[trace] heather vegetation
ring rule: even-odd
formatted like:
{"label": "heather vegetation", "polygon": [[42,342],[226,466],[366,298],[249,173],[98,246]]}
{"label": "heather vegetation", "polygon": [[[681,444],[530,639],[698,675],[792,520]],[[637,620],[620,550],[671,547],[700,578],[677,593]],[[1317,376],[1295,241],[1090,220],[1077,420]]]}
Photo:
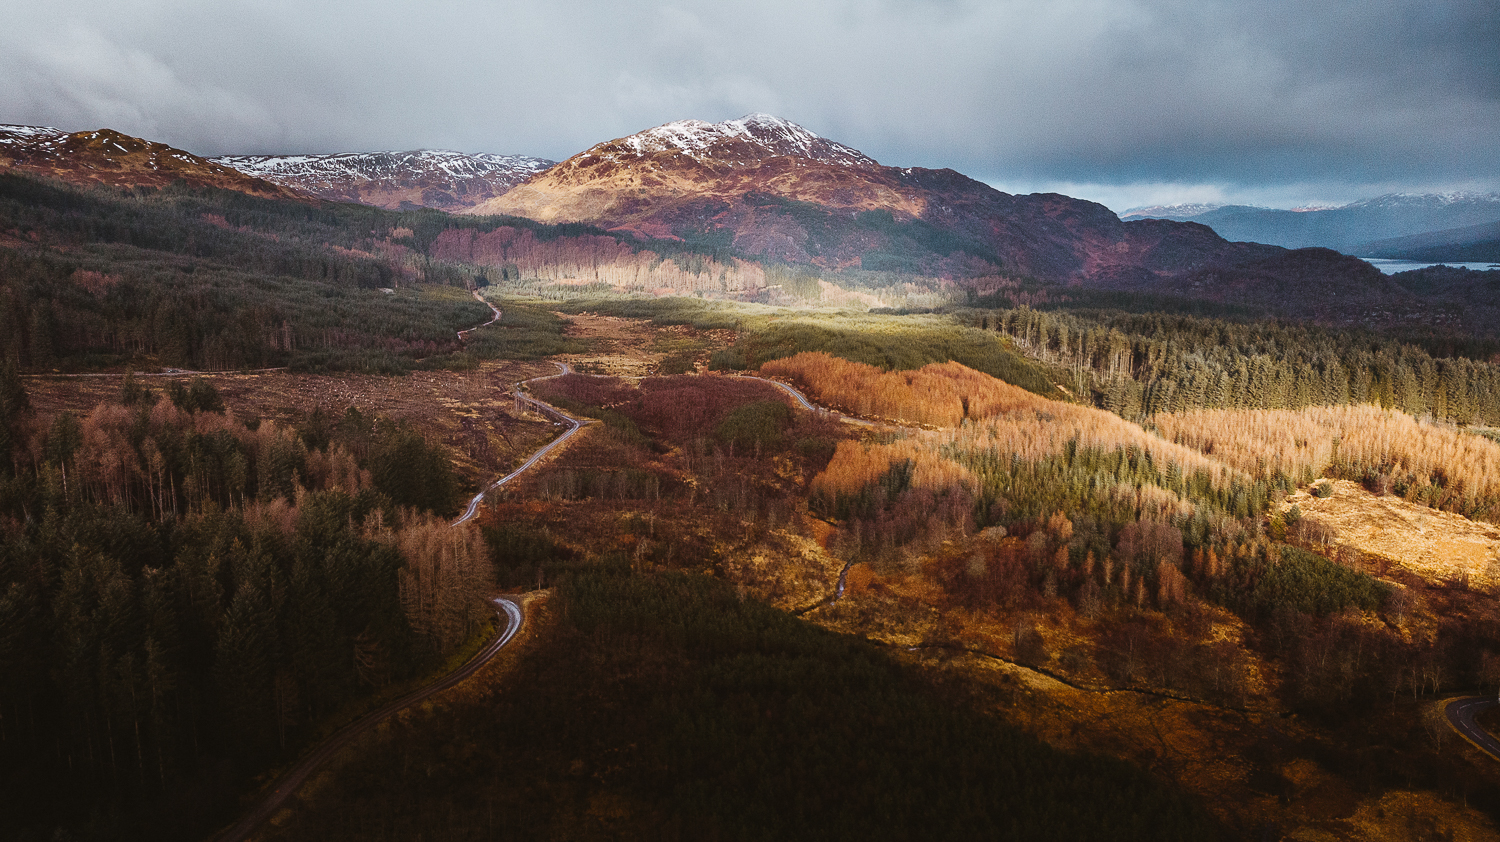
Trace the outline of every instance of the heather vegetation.
{"label": "heather vegetation", "polygon": [[128,379],[119,402],[102,403],[84,417],[33,411],[9,362],[3,390],[4,453],[0,453],[0,749],[8,808],[0,816],[0,836],[51,839],[54,829],[73,838],[197,838],[228,818],[247,779],[292,756],[352,705],[432,668],[479,631],[488,615],[481,597],[491,585],[490,556],[474,532],[450,529],[444,517],[457,503],[450,461],[408,424],[349,411],[335,422],[316,416],[300,428],[235,418],[207,382],[173,389],[169,400]]}
{"label": "heather vegetation", "polygon": [[574,448],[579,460],[568,459],[538,480],[537,494],[555,500],[614,499],[649,503],[686,498],[686,502],[704,501],[724,512],[765,524],[783,522],[795,508],[799,491],[765,471],[765,463],[786,459],[801,465],[821,466],[832,448],[832,422],[803,413],[792,413],[786,394],[766,382],[730,377],[685,375],[651,378],[635,384],[616,378],[574,374],[537,382],[535,392],[551,403],[605,422],[594,448]]}

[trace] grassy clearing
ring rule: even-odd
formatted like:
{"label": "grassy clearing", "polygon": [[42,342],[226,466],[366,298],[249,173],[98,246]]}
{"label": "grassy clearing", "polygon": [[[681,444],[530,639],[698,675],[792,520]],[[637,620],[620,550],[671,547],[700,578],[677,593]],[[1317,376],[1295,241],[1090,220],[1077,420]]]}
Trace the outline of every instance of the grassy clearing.
{"label": "grassy clearing", "polygon": [[467,335],[467,350],[473,355],[487,359],[534,360],[561,354],[578,353],[584,349],[581,344],[566,337],[567,321],[530,300],[492,295],[488,299],[502,312],[498,323],[477,329]]}
{"label": "grassy clearing", "polygon": [[961,323],[958,318],[940,313],[897,314],[841,310],[791,309],[695,299],[589,298],[564,303],[563,312],[594,312],[634,318],[647,318],[658,324],[685,324],[701,330],[732,329],[739,333],[734,345],[712,353],[709,367],[719,370],[752,370],[767,362],[806,352],[821,352],[888,371],[916,369],[928,364],[954,361],[1046,397],[1063,398],[1054,384],[1064,377],[1014,352],[1007,338]]}

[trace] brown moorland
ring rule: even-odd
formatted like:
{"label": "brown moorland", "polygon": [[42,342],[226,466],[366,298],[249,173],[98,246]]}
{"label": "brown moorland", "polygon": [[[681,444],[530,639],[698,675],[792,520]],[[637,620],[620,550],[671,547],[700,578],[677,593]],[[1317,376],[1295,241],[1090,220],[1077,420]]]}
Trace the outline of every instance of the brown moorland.
{"label": "brown moorland", "polygon": [[[1438,761],[1418,703],[1401,701],[1343,729],[1290,715],[1282,696],[1286,668],[1240,617],[1202,601],[1190,583],[1178,606],[1160,613],[1121,606],[1088,607],[1021,588],[1013,602],[969,605],[943,582],[956,569],[961,579],[979,556],[991,571],[1051,549],[1072,527],[1059,515],[1028,536],[950,535],[945,543],[902,564],[858,563],[849,572],[846,596],[820,608],[845,562],[865,557],[850,524],[830,524],[809,515],[802,501],[764,520],[774,507],[742,504],[758,495],[703,492],[744,472],[766,471],[765,460],[729,461],[726,453],[690,459],[691,446],[655,455],[596,424],[582,441],[511,493],[511,500],[492,514],[497,522],[532,525],[584,557],[614,553],[638,568],[709,571],[782,608],[815,608],[804,616],[816,623],[880,642],[940,680],[945,672],[972,678],[986,688],[989,709],[1056,744],[1128,758],[1190,788],[1233,826],[1248,830],[1276,825],[1300,838],[1399,839],[1410,830],[1482,839],[1489,820],[1462,804],[1461,778],[1493,779],[1484,759],[1459,753]],[[671,466],[677,485],[662,484],[657,499],[611,499],[609,492],[568,496],[564,476],[646,459]],[[866,474],[881,470],[887,453],[900,457],[895,443],[839,441],[836,454],[873,463]],[[1431,592],[1412,604],[1408,624],[1423,629],[1448,605]],[[1371,740],[1382,746],[1386,763],[1425,770],[1411,779],[1367,770]],[[810,491],[835,469],[812,473],[802,466],[800,486]],[[593,378],[602,395],[626,384]],[[1322,646],[1328,632],[1319,628],[1309,646]]]}
{"label": "brown moorland", "polygon": [[[159,394],[174,382],[185,386],[198,376],[217,389],[229,411],[242,418],[264,418],[289,426],[303,424],[314,410],[321,409],[334,421],[350,407],[368,415],[382,414],[414,423],[428,438],[443,444],[452,457],[463,488],[474,490],[518,463],[557,432],[552,422],[522,408],[509,396],[512,382],[557,372],[555,364],[541,362],[487,362],[470,371],[419,371],[403,377],[352,374],[316,375],[277,370],[252,373],[209,372],[137,377],[136,383]],[[65,410],[83,418],[99,405],[120,396],[123,375],[77,377],[31,377],[25,382],[33,405],[44,419]]]}
{"label": "brown moorland", "polygon": [[0,144],[0,167],[47,176],[76,184],[163,187],[181,179],[192,186],[212,186],[265,197],[307,200],[304,194],[242,173],[237,170],[164,144],[131,136],[107,128],[91,131],[29,134],[8,144]]}

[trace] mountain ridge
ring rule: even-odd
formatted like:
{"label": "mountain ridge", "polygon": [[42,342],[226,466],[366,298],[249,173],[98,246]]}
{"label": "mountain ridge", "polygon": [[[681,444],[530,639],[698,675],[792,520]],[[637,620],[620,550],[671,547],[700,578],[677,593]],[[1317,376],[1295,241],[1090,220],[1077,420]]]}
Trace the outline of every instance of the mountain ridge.
{"label": "mountain ridge", "polygon": [[[1363,261],[1321,249],[1291,251],[1271,245],[1227,241],[1206,224],[1155,219],[1123,220],[1104,205],[1058,194],[1010,195],[953,170],[892,167],[778,117],[751,115],[719,124],[682,120],[597,145],[547,169],[539,159],[519,159],[535,172],[514,187],[460,211],[473,215],[503,214],[544,223],[585,223],[652,248],[646,241],[676,241],[707,260],[687,263],[667,287],[697,291],[762,289],[777,265],[845,275],[856,284],[951,283],[979,294],[1020,284],[1087,288],[1231,302],[1247,296],[1276,314],[1349,322],[1373,313],[1424,316],[1422,305]],[[364,179],[377,164],[389,175],[407,175],[416,163],[449,179],[517,160],[432,152],[231,158],[251,171],[293,170],[303,186],[295,190],[184,152],[105,130],[68,135],[38,126],[12,132],[0,153],[15,161],[15,150],[45,150],[54,171],[70,170],[76,180],[158,186],[193,173],[195,181],[265,195],[317,199],[315,177],[324,179],[324,199],[387,203],[400,209],[458,199],[442,186],[369,182],[352,196],[336,182]],[[615,255],[625,245],[577,245],[558,268],[547,262],[553,248],[538,242],[525,248],[488,233],[469,242],[456,234],[433,240],[434,256],[486,265],[524,262],[541,275],[572,279],[622,276],[652,288],[656,262]],[[140,163],[152,155],[179,164],[172,172]],[[613,255],[603,267],[594,253]]]}
{"label": "mountain ridge", "polygon": [[1056,194],[1009,195],[951,169],[893,168],[785,120],[762,114],[724,122],[678,121],[593,146],[466,213],[521,216],[545,223],[579,222],[636,235],[724,243],[737,254],[758,259],[815,265],[827,270],[891,271],[964,281],[994,275],[1115,288],[1148,288],[1170,276],[1268,260],[1281,250],[1269,246],[1228,242],[1204,225],[1150,220],[1124,221],[1103,205]]}
{"label": "mountain ridge", "polygon": [[295,155],[222,155],[211,160],[258,178],[335,201],[352,201],[393,210],[427,207],[448,211],[462,210],[497,196],[556,163],[545,159],[516,155],[471,154],[447,150],[424,149],[405,151]]}
{"label": "mountain ridge", "polygon": [[192,186],[212,186],[265,197],[303,199],[304,194],[162,143],[132,136],[108,128],[70,133],[57,128],[20,125],[0,125],[0,168],[47,176],[78,184],[163,187],[180,180]]}

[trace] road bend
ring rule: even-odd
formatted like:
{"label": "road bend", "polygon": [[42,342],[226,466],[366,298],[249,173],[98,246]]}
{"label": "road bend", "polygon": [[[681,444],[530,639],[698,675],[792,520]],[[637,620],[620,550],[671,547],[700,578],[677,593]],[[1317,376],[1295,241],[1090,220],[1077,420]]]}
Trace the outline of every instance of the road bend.
{"label": "road bend", "polygon": [[[845,414],[814,404],[799,390],[784,382],[755,375],[740,374],[739,377],[765,382],[781,389],[805,409],[816,412],[828,412],[841,422],[868,427],[881,427],[882,423],[865,418]],[[899,424],[890,424],[887,426],[903,426]]]}
{"label": "road bend", "polygon": [[1446,705],[1446,714],[1451,727],[1467,741],[1496,760],[1500,760],[1500,742],[1477,723],[1476,719],[1479,714],[1500,704],[1494,696],[1458,698]]}
{"label": "road bend", "polygon": [[416,691],[386,705],[338,731],[326,739],[295,767],[285,773],[259,803],[239,822],[219,837],[215,842],[243,842],[284,805],[287,801],[320,766],[359,736],[369,731],[396,712],[424,700],[465,680],[491,660],[495,654],[511,641],[524,624],[524,614],[520,604],[507,597],[495,597],[491,601],[498,618],[504,623],[503,628],[487,646],[464,665],[438,682]]}
{"label": "road bend", "polygon": [[738,375],[747,379],[752,379],[771,384],[783,390],[804,408],[810,411],[818,412],[821,408],[810,402],[807,397],[795,388],[783,382],[753,375]]}
{"label": "road bend", "polygon": [[492,325],[499,321],[503,313],[490,302],[482,297],[478,291],[473,291],[473,297],[481,303],[485,304],[492,311],[493,316],[489,321],[475,327],[458,331],[457,334],[461,341],[467,341],[467,334],[484,327]]}
{"label": "road bend", "polygon": [[507,484],[529,469],[553,450],[563,444],[589,421],[575,418],[521,391],[520,387],[525,384],[550,379],[572,373],[571,365],[561,362],[556,362],[560,369],[559,373],[530,379],[516,385],[513,393],[518,400],[527,404],[545,416],[569,427],[563,434],[532,454],[527,460],[510,473],[497,480],[474,496],[470,501],[463,515],[452,524],[456,527],[474,518],[486,495],[490,492]]}

